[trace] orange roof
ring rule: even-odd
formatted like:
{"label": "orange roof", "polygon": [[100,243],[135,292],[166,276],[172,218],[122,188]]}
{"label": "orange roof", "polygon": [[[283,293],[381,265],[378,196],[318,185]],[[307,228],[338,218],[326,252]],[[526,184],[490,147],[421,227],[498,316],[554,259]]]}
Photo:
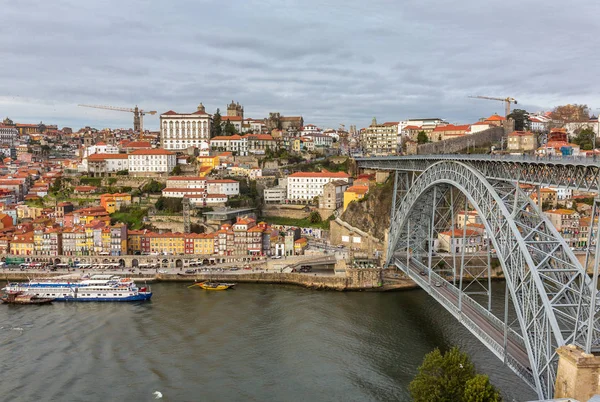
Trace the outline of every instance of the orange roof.
{"label": "orange roof", "polygon": [[175,155],[174,153],[163,149],[141,149],[133,151],[129,154],[131,155]]}
{"label": "orange roof", "polygon": [[242,117],[240,116],[221,116],[221,120],[224,121],[242,121]]}
{"label": "orange roof", "polygon": [[462,237],[464,232],[466,236],[471,237],[477,236],[481,234],[478,231],[472,230],[467,229],[467,230],[457,228],[457,229],[447,231],[438,233],[441,235],[452,236],[454,232],[454,237]]}
{"label": "orange roof", "polygon": [[357,194],[364,194],[368,193],[369,189],[369,187],[367,186],[355,185],[350,187],[345,191],[350,192]]}
{"label": "orange roof", "polygon": [[185,180],[194,181],[206,181],[206,179],[202,177],[196,176],[172,176],[167,179],[167,181],[171,180],[176,181],[181,181]]}
{"label": "orange roof", "polygon": [[211,138],[211,142],[213,140],[240,140],[245,137],[241,137],[240,135],[234,134],[236,135],[226,136],[218,136]]}
{"label": "orange roof", "polygon": [[132,141],[125,144],[124,147],[129,148],[151,148],[151,143],[147,141]]}
{"label": "orange roof", "polygon": [[229,179],[215,179],[213,180],[207,180],[207,184],[218,183],[240,183],[235,180]]}
{"label": "orange roof", "polygon": [[487,121],[502,121],[506,120],[506,118],[502,116],[500,116],[496,114],[495,114],[484,120]]}
{"label": "orange roof", "polygon": [[412,125],[408,125],[403,128],[406,130],[417,130],[422,128],[420,126]]}
{"label": "orange roof", "polygon": [[96,153],[91,155],[87,157],[88,160],[92,160],[92,161],[96,160],[101,161],[99,160],[114,159],[127,159],[129,155],[123,154],[100,154]]}
{"label": "orange roof", "polygon": [[545,211],[543,212],[553,214],[570,215],[576,213],[576,211],[571,209],[556,209],[552,210]]}
{"label": "orange roof", "polygon": [[454,131],[465,131],[469,130],[470,126],[471,125],[460,125],[454,126],[456,125],[448,124],[450,125],[442,126],[437,126],[433,131],[433,132]]}
{"label": "orange roof", "polygon": [[302,238],[299,239],[294,242],[296,244],[302,244],[307,243],[308,240],[307,239],[302,237]]}

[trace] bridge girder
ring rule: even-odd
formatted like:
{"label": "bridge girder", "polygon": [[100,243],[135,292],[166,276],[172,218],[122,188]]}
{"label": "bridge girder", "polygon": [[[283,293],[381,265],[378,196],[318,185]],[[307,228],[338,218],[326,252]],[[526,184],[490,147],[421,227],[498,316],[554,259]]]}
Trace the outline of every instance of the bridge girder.
{"label": "bridge girder", "polygon": [[356,158],[359,167],[378,170],[423,171],[434,163],[445,160],[462,162],[474,168],[489,179],[530,184],[534,185],[558,187],[586,191],[597,192],[600,185],[600,164],[594,160],[573,157],[563,158],[557,157],[553,159],[521,156],[455,155],[421,155],[417,156]]}
{"label": "bridge girder", "polygon": [[[556,348],[566,344],[585,345],[592,294],[592,282],[570,248],[548,219],[538,208],[517,183],[503,180],[489,180],[473,166],[458,161],[441,161],[427,167],[407,191],[394,216],[390,231],[388,259],[406,272],[430,293],[437,292],[431,281],[431,258],[424,264],[425,257],[434,241],[426,223],[432,221],[438,189],[445,190],[451,185],[465,196],[481,218],[504,273],[511,299],[517,315],[520,334],[509,333],[508,323],[504,322],[504,346],[486,336],[475,323],[468,324],[466,318],[463,323],[518,374],[532,386],[541,398],[550,398],[553,393],[557,364]],[[516,357],[507,352],[506,337],[511,336],[526,347],[528,366],[519,365]],[[473,304],[472,300],[459,289],[458,306],[442,303],[461,320],[461,301]],[[429,268],[429,284],[412,272],[411,264]],[[594,339],[599,339],[597,325],[593,325]],[[492,313],[478,305],[483,315]],[[440,276],[434,280],[444,280]]]}

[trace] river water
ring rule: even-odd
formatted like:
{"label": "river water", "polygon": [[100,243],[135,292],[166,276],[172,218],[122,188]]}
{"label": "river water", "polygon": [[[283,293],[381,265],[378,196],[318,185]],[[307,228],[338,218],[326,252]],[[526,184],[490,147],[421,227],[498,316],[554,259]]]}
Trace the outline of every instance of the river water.
{"label": "river water", "polygon": [[[408,386],[425,354],[437,347],[444,349],[457,345],[467,351],[480,371],[486,373],[509,401],[535,400],[535,394],[440,306],[420,290],[386,293],[364,292],[327,292],[287,286],[240,284],[235,291],[211,292],[187,288],[185,283],[153,285],[153,301],[146,303],[56,303],[46,306],[0,306],[0,394],[3,401],[152,401],[156,390],[161,392],[165,401],[372,401],[409,400]],[[503,294],[503,284],[496,284],[493,297]]]}

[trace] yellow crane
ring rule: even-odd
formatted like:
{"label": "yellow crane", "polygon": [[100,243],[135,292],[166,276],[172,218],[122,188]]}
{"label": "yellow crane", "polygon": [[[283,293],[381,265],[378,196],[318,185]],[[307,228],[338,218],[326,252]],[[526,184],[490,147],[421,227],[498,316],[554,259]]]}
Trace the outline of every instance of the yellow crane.
{"label": "yellow crane", "polygon": [[110,106],[96,105],[90,105],[80,104],[77,106],[84,107],[111,110],[116,111],[129,112],[134,114],[133,127],[134,131],[141,133],[143,133],[143,116],[146,114],[155,115],[158,111],[146,111],[139,109],[137,105],[133,108],[127,108]]}
{"label": "yellow crane", "polygon": [[517,104],[517,100],[511,97],[501,98],[494,97],[480,96],[469,96],[469,98],[473,98],[491,100],[500,101],[505,102],[505,117],[506,117],[510,114],[511,104],[512,103]]}

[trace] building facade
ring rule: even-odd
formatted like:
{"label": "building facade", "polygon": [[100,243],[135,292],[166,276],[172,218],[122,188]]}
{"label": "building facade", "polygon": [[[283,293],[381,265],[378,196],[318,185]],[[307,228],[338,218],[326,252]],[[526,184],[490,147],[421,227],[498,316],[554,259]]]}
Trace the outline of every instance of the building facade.
{"label": "building facade", "polygon": [[170,150],[181,150],[190,147],[195,147],[200,148],[201,144],[209,140],[212,126],[212,118],[205,110],[204,106],[200,104],[195,112],[188,114],[175,112],[171,110],[165,113],[160,116],[160,125],[161,129],[160,134],[161,144],[162,148]]}
{"label": "building facade", "polygon": [[129,169],[129,173],[133,175],[142,175],[150,173],[157,174],[162,174],[171,172],[176,167],[176,155],[173,153],[163,149],[144,149],[142,150],[138,150],[128,155]]}

